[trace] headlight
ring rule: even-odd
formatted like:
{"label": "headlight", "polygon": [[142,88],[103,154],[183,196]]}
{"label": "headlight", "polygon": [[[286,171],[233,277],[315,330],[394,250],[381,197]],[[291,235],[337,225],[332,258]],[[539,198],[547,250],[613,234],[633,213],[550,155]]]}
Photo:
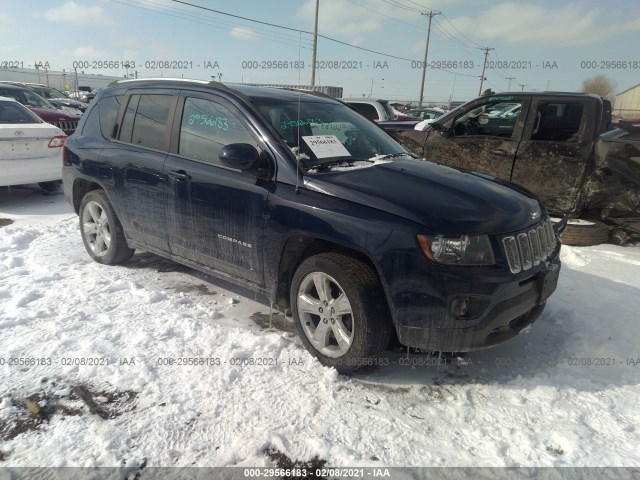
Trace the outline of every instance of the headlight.
{"label": "headlight", "polygon": [[432,235],[418,235],[417,238],[419,245],[428,259],[436,263],[455,265],[491,265],[495,264],[495,259],[488,235],[473,236],[465,235],[454,236]]}

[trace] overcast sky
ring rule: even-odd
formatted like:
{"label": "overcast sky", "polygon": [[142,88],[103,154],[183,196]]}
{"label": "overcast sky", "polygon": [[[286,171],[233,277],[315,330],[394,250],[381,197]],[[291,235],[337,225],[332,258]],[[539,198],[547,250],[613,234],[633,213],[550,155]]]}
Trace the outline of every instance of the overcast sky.
{"label": "overcast sky", "polygon": [[[419,12],[437,11],[432,27],[425,89],[426,101],[466,100],[477,96],[484,57],[481,47],[490,47],[485,86],[497,91],[516,90],[578,90],[583,79],[603,72],[614,81],[618,92],[640,83],[640,3],[636,0],[517,1],[483,0],[320,0],[319,34],[380,53],[372,53],[321,38],[319,42],[316,84],[342,86],[346,96],[410,99],[419,97],[421,72],[420,63],[424,55],[428,18]],[[51,70],[73,70],[74,63],[86,72],[125,76],[125,70],[96,62],[135,62],[140,77],[165,76],[206,79],[221,73],[223,82],[290,83],[309,84],[311,77],[312,35],[268,26],[196,8],[170,0],[3,0],[0,12],[0,67],[48,62]],[[193,0],[187,2],[219,11],[309,32],[313,30],[314,0]]]}

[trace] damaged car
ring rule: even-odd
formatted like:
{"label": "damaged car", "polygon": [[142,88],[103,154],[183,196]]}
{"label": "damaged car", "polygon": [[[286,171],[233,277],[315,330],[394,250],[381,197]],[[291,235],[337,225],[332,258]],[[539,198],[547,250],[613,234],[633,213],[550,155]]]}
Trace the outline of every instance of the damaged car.
{"label": "damaged car", "polygon": [[[513,182],[536,194],[551,213],[560,216],[569,213],[572,219],[563,235],[565,243],[575,245],[589,245],[611,240],[621,244],[640,235],[640,143],[631,125],[611,124],[611,103],[597,95],[553,92],[525,93],[518,92],[482,96],[437,119],[426,131],[393,132],[392,136],[414,154],[439,163]],[[613,126],[619,127],[615,133],[609,133]]]}
{"label": "damaged car", "polygon": [[168,80],[119,80],[98,95],[65,145],[63,165],[64,194],[79,216],[80,236],[91,259],[109,265],[124,263],[140,248],[230,281],[263,296],[284,313],[290,312],[302,343],[321,363],[346,373],[367,365],[383,365],[390,360],[378,357],[394,336],[404,345],[429,351],[462,352],[486,348],[509,340],[531,325],[540,315],[557,285],[560,269],[558,231],[537,198],[506,182],[491,180],[414,157],[376,125],[337,100],[304,92],[213,82]]}

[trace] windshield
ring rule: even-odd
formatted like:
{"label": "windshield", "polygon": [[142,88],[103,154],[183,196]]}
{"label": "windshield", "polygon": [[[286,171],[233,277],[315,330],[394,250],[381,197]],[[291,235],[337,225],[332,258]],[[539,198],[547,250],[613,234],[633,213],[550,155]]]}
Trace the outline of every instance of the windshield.
{"label": "windshield", "polygon": [[284,102],[280,100],[268,101],[253,101],[257,108],[278,132],[282,139],[291,149],[305,168],[310,169],[342,163],[347,164],[365,161],[373,161],[377,157],[401,153],[406,155],[406,150],[373,123],[342,104],[310,100],[306,98],[299,101]]}
{"label": "windshield", "polygon": [[53,88],[42,88],[40,89],[34,89],[36,90],[38,94],[47,99],[61,99],[68,98],[65,94]]}
{"label": "windshield", "polygon": [[0,96],[10,97],[14,99],[20,103],[26,106],[37,107],[43,107],[56,108],[50,102],[37,94],[33,92],[26,90],[0,89]]}

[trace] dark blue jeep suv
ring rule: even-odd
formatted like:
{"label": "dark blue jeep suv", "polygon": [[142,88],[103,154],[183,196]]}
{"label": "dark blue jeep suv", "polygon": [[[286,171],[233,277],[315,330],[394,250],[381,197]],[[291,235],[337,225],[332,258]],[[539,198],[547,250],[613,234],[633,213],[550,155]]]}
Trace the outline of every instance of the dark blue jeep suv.
{"label": "dark blue jeep suv", "polygon": [[340,102],[312,93],[188,80],[119,80],[100,93],[65,146],[63,177],[65,195],[79,215],[81,235],[89,255],[97,262],[110,265],[127,261],[137,248],[149,251],[263,293],[282,310],[291,310],[302,343],[324,364],[345,372],[374,363],[394,332],[402,344],[432,351],[462,352],[488,347],[511,338],[537,318],[558,283],[560,244],[546,212],[534,196],[517,187],[413,157],[381,129]]}

